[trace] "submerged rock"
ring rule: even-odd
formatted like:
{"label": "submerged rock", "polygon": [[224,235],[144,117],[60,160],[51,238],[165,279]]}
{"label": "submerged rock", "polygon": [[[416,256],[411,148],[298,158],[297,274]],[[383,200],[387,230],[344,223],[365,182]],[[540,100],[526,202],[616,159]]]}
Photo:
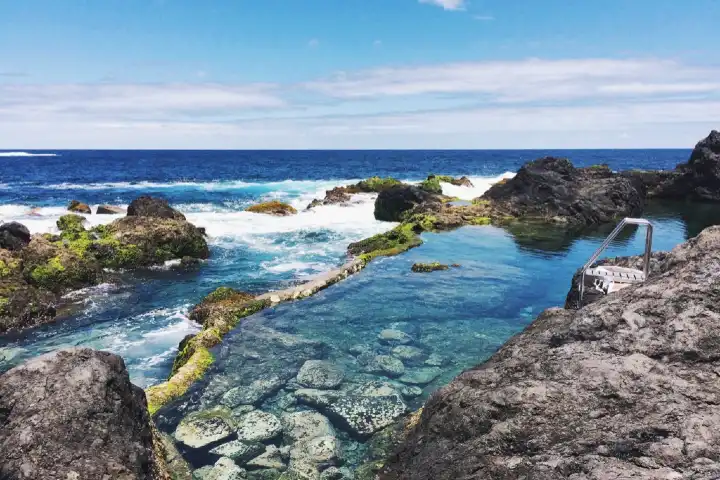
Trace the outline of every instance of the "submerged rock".
{"label": "submerged rock", "polygon": [[394,329],[384,329],[378,334],[378,339],[381,343],[399,345],[403,345],[408,344],[412,342],[412,338],[406,333],[400,330]]}
{"label": "submerged rock", "polygon": [[127,217],[142,217],[168,219],[179,220],[186,220],[184,215],[170,206],[166,199],[148,196],[141,196],[131,202],[127,210]]}
{"label": "submerged rock", "polygon": [[381,396],[364,395],[357,393],[345,393],[303,389],[294,393],[300,402],[317,408],[331,418],[338,426],[359,437],[365,437],[393,423],[393,421],[405,412],[406,407],[399,393],[395,392],[389,395]]}
{"label": "submerged rock", "polygon": [[297,383],[302,386],[308,388],[327,389],[331,389],[335,388],[341,384],[344,377],[343,370],[331,362],[318,360],[308,360],[303,365],[297,375]]}
{"label": "submerged rock", "polygon": [[91,209],[88,205],[77,200],[73,200],[68,204],[67,210],[72,212],[84,214],[90,214],[92,213]]}
{"label": "submerged rock", "polygon": [[402,376],[398,380],[404,383],[414,385],[426,385],[430,383],[442,374],[442,369],[435,367],[423,367],[417,369],[409,370]]}
{"label": "submerged rock", "polygon": [[390,355],[379,355],[374,358],[372,364],[376,366],[378,372],[386,375],[390,377],[397,377],[402,375],[405,371],[405,367],[402,361]]}
{"label": "submerged rock", "polygon": [[233,440],[233,441],[223,444],[211,449],[209,453],[232,459],[235,462],[240,465],[244,464],[265,452],[265,446],[260,443],[249,442],[240,440]]}
{"label": "submerged rock", "polygon": [[237,429],[238,439],[250,442],[261,442],[273,439],[282,433],[282,425],[279,419],[273,414],[259,410],[255,410],[244,415],[238,420]]}
{"label": "submerged rock", "polygon": [[158,456],[154,452],[151,424],[143,391],[130,383],[129,376],[122,359],[115,355],[83,348],[58,351],[39,357],[0,375],[0,477],[11,479],[44,480],[93,478],[152,479],[163,478]]}
{"label": "submerged rock", "polygon": [[719,352],[720,308],[720,227],[709,227],[698,236],[672,250],[657,264],[658,271],[648,281],[609,295],[577,311],[548,309],[486,362],[464,373],[429,398],[419,423],[380,474],[381,479],[527,478],[548,479],[571,478],[717,478],[720,474],[720,421],[715,400],[720,397]]}
{"label": "submerged rock", "polygon": [[247,462],[247,466],[250,468],[256,468],[281,470],[285,470],[285,462],[284,462],[279,448],[274,445],[264,446],[264,451],[262,454],[255,457]]}
{"label": "submerged rock", "polygon": [[407,361],[414,361],[422,359],[426,354],[420,349],[416,347],[408,345],[400,345],[392,348],[392,355],[402,360]]}
{"label": "submerged rock", "polygon": [[0,226],[0,249],[5,249],[13,251],[21,249],[30,243],[31,237],[29,230],[23,225],[17,222],[1,223]]}
{"label": "submerged rock", "polygon": [[243,480],[247,479],[247,474],[246,470],[240,467],[230,458],[223,457],[218,460],[211,469],[204,474],[203,480]]}
{"label": "submerged rock", "polygon": [[294,215],[298,213],[296,209],[290,205],[276,200],[261,203],[248,207],[246,211],[254,213],[258,213],[277,216],[285,216]]}
{"label": "submerged rock", "polygon": [[273,375],[267,375],[253,381],[248,385],[243,385],[233,388],[225,393],[221,400],[222,404],[232,408],[242,405],[253,405],[258,404],[278,391],[284,386],[285,382],[281,377]]}
{"label": "submerged rock", "polygon": [[450,266],[443,264],[438,263],[440,262],[434,262],[432,263],[416,263],[412,265],[411,270],[416,273],[427,273],[435,271],[441,271],[448,270]]}
{"label": "submerged rock", "polygon": [[283,415],[282,419],[282,423],[284,427],[284,435],[286,439],[293,443],[303,442],[318,437],[334,436],[335,432],[329,420],[323,415],[317,412],[311,411],[302,411]]}
{"label": "submerged rock", "polygon": [[191,448],[200,448],[230,438],[234,433],[234,423],[230,411],[223,408],[215,408],[208,410],[195,412],[182,419],[175,431],[174,436],[177,441]]}

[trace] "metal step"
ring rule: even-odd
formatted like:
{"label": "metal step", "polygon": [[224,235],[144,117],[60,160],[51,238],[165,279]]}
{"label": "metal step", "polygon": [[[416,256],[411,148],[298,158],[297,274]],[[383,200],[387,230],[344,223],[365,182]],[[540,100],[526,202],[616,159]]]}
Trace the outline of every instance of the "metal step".
{"label": "metal step", "polygon": [[[606,294],[614,292],[633,284],[645,282],[648,277],[652,246],[653,226],[648,220],[639,218],[627,218],[621,221],[595,252],[582,268],[582,275],[579,286],[579,295],[578,308],[582,307],[586,281],[590,280],[591,285],[596,290]],[[593,266],[603,252],[624,228],[629,225],[638,225],[646,227],[646,237],[643,270],[614,266]]]}

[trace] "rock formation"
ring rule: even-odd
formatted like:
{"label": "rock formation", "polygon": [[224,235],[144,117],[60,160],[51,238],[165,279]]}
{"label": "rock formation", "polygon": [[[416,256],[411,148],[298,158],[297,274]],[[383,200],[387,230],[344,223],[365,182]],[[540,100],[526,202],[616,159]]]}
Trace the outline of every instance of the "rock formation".
{"label": "rock formation", "polygon": [[720,334],[720,227],[711,227],[655,261],[654,273],[646,283],[619,291],[579,310],[548,309],[486,362],[466,372],[433,395],[427,403],[419,423],[379,474],[381,479],[432,479],[481,478],[586,479],[635,478],[658,479],[686,478],[709,479],[720,477],[720,417],[715,404],[720,396]]}
{"label": "rock formation", "polygon": [[140,480],[168,478],[154,449],[152,429],[143,390],[131,384],[122,358],[112,354],[79,348],[51,353],[34,359],[0,376],[0,478],[36,480],[79,479],[106,479]]}
{"label": "rock formation", "polygon": [[377,220],[398,222],[404,220],[404,214],[419,205],[423,205],[427,203],[440,203],[434,195],[418,187],[404,184],[395,186],[381,192],[376,200],[374,215]]}
{"label": "rock formation", "polygon": [[246,211],[254,213],[258,213],[277,216],[288,216],[297,214],[297,210],[289,204],[275,200],[253,205],[247,208]]}
{"label": "rock formation", "polygon": [[0,249],[15,250],[20,250],[30,242],[31,235],[28,229],[22,224],[15,222],[6,223],[0,224]]}
{"label": "rock formation", "polygon": [[92,213],[91,209],[88,205],[77,200],[72,200],[69,204],[67,210],[71,212],[83,214],[90,214]]}
{"label": "rock formation", "polygon": [[185,216],[181,213],[171,207],[168,202],[164,199],[145,195],[133,200],[128,207],[127,212],[127,216],[131,217],[135,216],[140,217],[159,218],[163,218],[179,220],[185,220]]}

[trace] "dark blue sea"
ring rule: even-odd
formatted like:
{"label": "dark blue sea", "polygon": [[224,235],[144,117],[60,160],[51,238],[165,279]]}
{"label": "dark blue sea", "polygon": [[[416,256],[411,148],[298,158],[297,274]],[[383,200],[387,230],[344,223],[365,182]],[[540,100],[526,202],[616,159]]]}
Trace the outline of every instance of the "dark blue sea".
{"label": "dark blue sea", "polygon": [[[79,306],[68,318],[23,334],[0,337],[0,372],[34,355],[69,346],[84,345],[116,352],[125,358],[134,382],[146,387],[167,377],[179,340],[200,327],[186,318],[188,308],[218,286],[227,285],[258,294],[298,283],[344,262],[347,244],[394,227],[373,219],[373,196],[359,196],[351,207],[327,206],[304,212],[304,206],[330,188],[378,174],[416,182],[431,173],[470,176],[475,188],[445,186],[446,193],[471,200],[495,182],[514,173],[524,162],[548,155],[569,157],[578,166],[606,163],[616,170],[639,168],[667,169],[687,160],[690,150],[582,150],[574,151],[60,151],[0,152],[0,221],[20,221],[36,233],[52,232],[70,200],[124,206],[141,193],[165,197],[194,223],[208,230],[212,256],[198,271],[181,273],[161,268],[127,275],[120,283],[102,285],[69,296]],[[424,235],[425,245],[399,257],[379,260],[358,275],[310,299],[273,308],[248,320],[248,324],[281,325],[284,330],[328,343],[331,357],[353,369],[348,350],[353,344],[373,344],[379,331],[390,326],[409,329],[423,349],[444,359],[442,376],[424,388],[423,397],[466,367],[474,366],[527,324],[546,307],[562,305],[571,275],[603,240],[605,230],[574,236],[562,231],[530,232],[487,227],[464,228],[450,233]],[[655,248],[668,250],[705,226],[710,213],[677,205],[652,204],[646,215],[656,223]],[[296,216],[277,218],[243,212],[251,203],[271,199],[288,201],[302,212]],[[462,264],[462,268],[425,275],[409,273],[414,261],[436,261]],[[613,246],[609,254],[633,254],[642,251],[642,236],[632,231]],[[111,222],[114,216],[89,215],[90,224]]]}

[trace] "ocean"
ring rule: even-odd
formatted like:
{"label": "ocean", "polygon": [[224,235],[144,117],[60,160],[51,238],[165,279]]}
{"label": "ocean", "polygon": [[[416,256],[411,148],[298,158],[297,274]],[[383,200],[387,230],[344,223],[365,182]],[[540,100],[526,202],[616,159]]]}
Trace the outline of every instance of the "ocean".
{"label": "ocean", "polygon": [[[105,204],[124,206],[141,194],[165,197],[194,224],[207,229],[212,258],[197,271],[181,272],[162,268],[126,274],[119,283],[105,284],[69,295],[77,304],[66,319],[24,333],[0,336],[0,372],[36,355],[64,347],[83,345],[123,355],[134,382],[146,388],[167,378],[180,339],[200,328],[186,317],[189,308],[218,286],[230,286],[257,294],[295,284],[343,263],[347,244],[393,228],[393,224],[374,220],[372,195],[360,196],[352,206],[326,206],[304,211],[311,199],[323,197],[325,190],[376,175],[390,176],[410,182],[423,180],[430,173],[470,177],[475,188],[444,186],[446,194],[469,200],[480,195],[493,183],[512,175],[524,162],[547,155],[568,157],[578,166],[606,163],[613,169],[668,169],[688,159],[691,150],[470,151],[0,151],[0,222],[20,221],[34,233],[56,232],[55,223],[73,198],[92,205]],[[549,306],[562,305],[572,275],[604,238],[606,229],[573,237],[562,231],[522,232],[490,227],[467,227],[454,232],[422,235],[426,244],[398,257],[376,260],[363,272],[309,299],[279,306],[247,319],[246,325],[267,325],[328,344],[329,356],[352,371],[352,359],[346,352],[356,344],[371,344],[382,327],[397,326],[411,330],[424,349],[446,359],[440,376],[425,387],[417,402],[464,369],[479,363]],[[681,205],[655,204],[646,213],[656,224],[655,249],[668,249],[698,232],[710,213]],[[287,201],[301,212],[295,216],[279,218],[244,212],[250,204],[271,199]],[[414,261],[437,261],[462,264],[462,268],[425,275],[409,273]],[[608,254],[635,254],[642,250],[642,236],[633,231],[615,244]],[[236,334],[230,336],[221,354],[232,358],[232,345],[246,349]],[[115,216],[89,215],[90,224],[109,223]]]}

